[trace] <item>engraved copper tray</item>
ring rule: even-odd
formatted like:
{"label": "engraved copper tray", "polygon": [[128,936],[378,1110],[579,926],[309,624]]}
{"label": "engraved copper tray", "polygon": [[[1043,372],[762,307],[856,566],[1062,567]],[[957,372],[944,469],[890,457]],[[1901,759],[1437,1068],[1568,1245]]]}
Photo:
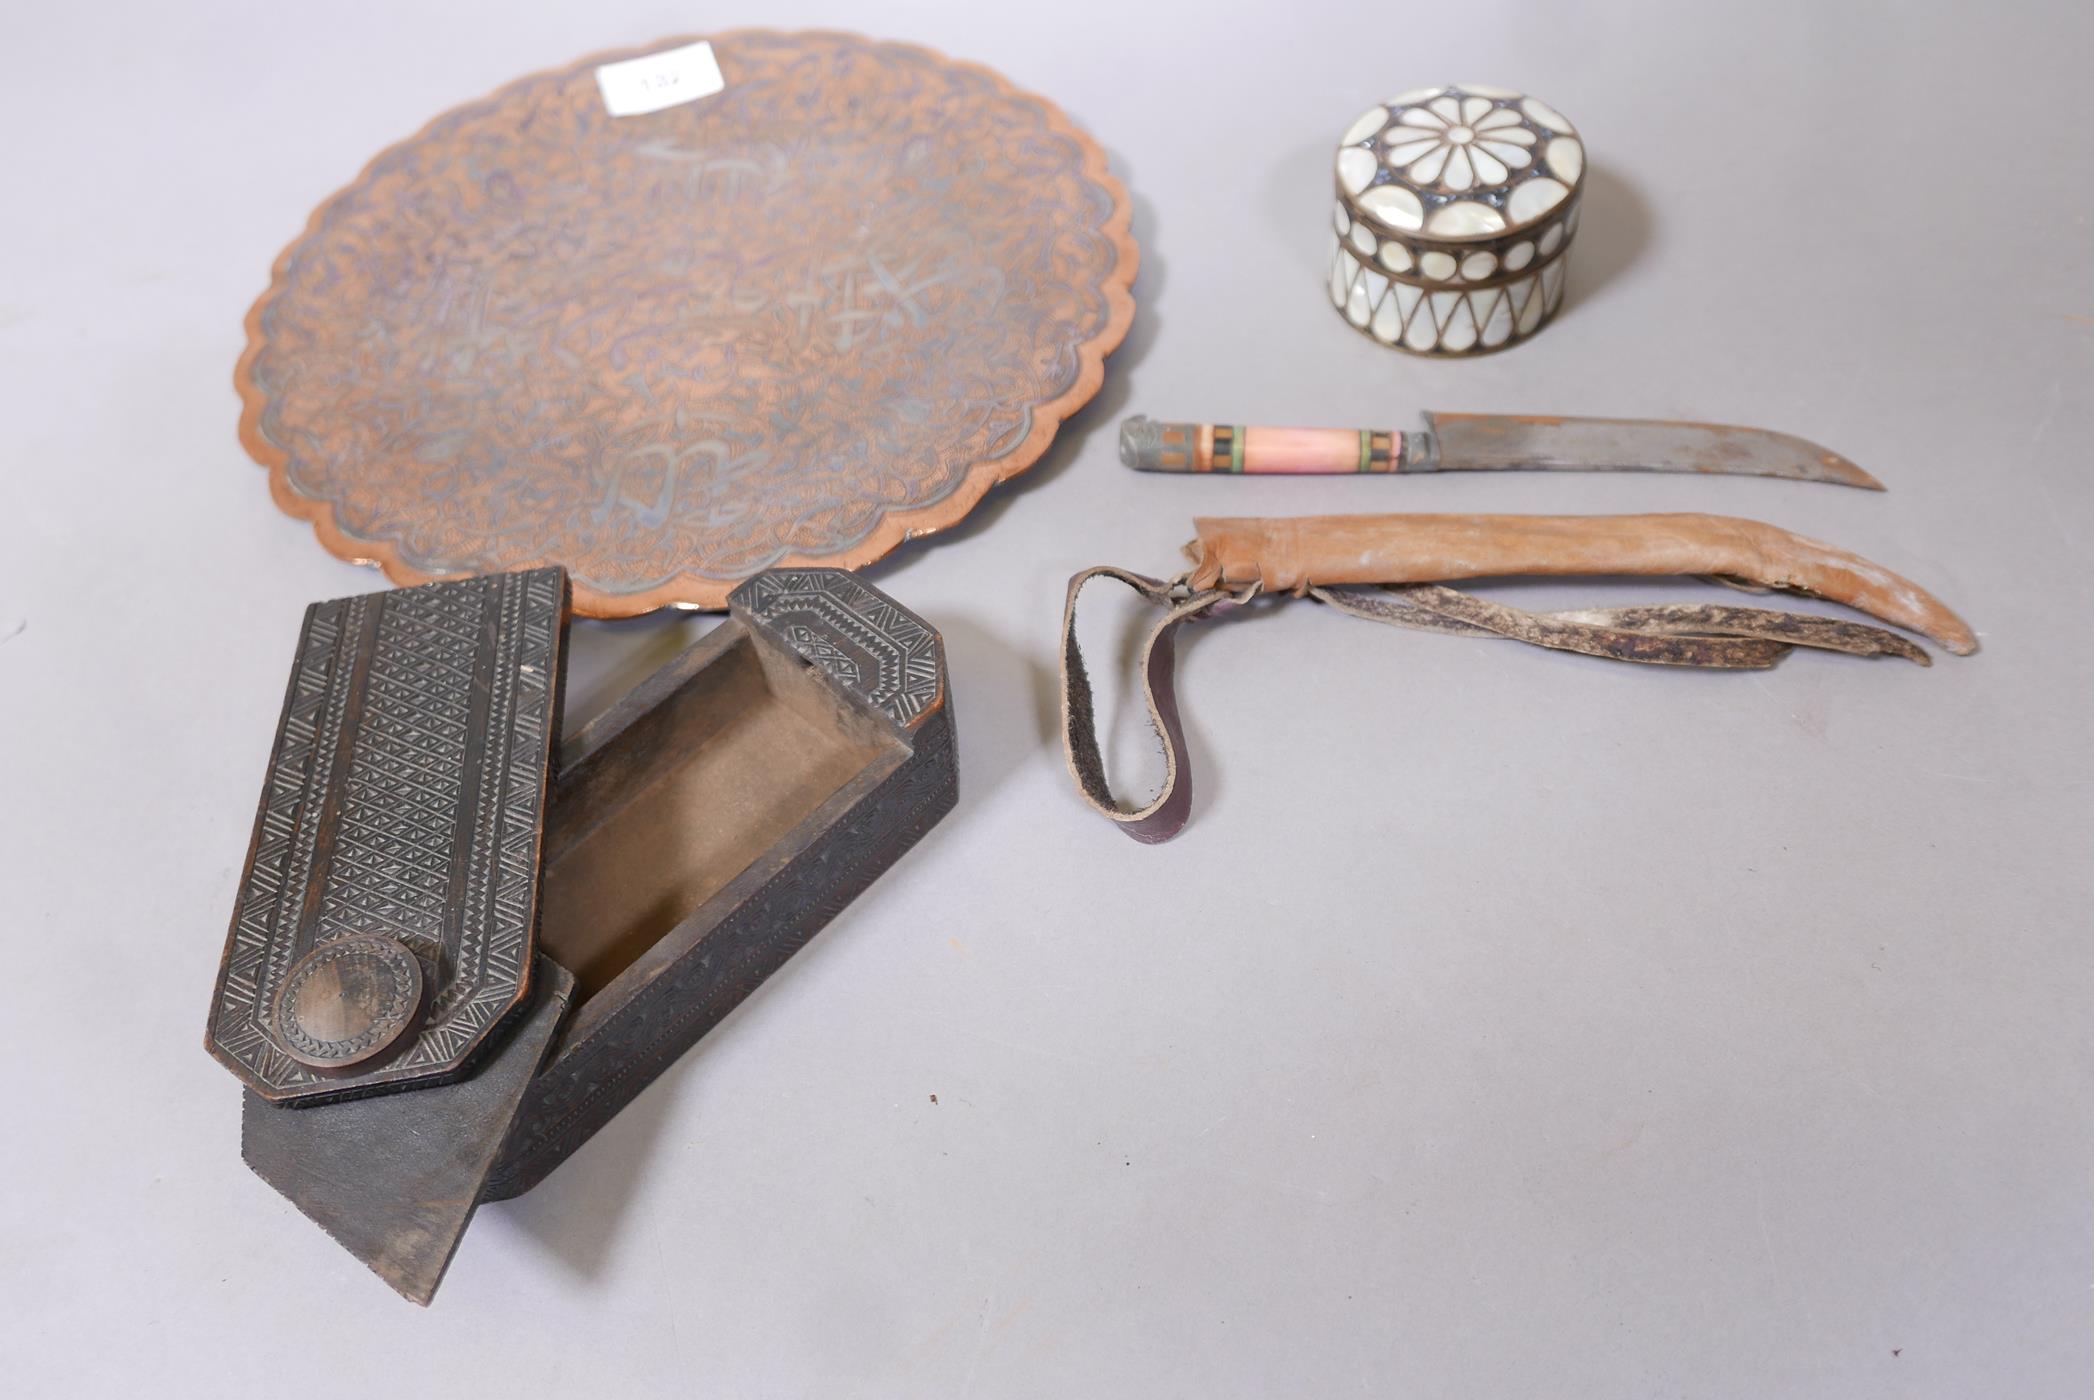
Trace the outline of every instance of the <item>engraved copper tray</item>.
{"label": "engraved copper tray", "polygon": [[268,470],[274,499],[341,558],[378,565],[399,584],[559,563],[571,572],[576,612],[614,618],[672,605],[719,609],[737,582],[776,565],[860,566],[963,517],[990,487],[1036,462],[1065,418],[1091,398],[1133,315],[1130,206],[1101,149],[1054,107],[987,70],[918,48],[839,34],[739,31],[711,37],[726,89],[656,114],[610,118],[593,76],[598,64],[693,42],[679,38],[532,76],[437,118],[320,207],[247,317],[248,343],[237,369],[243,445]]}

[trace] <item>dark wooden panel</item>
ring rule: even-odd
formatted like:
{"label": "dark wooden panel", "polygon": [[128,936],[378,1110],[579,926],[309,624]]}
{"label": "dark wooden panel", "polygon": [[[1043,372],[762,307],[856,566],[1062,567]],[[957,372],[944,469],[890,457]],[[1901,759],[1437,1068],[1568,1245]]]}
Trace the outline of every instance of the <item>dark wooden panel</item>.
{"label": "dark wooden panel", "polygon": [[243,1097],[243,1156],[250,1166],[335,1240],[416,1303],[429,1303],[482,1195],[483,1186],[529,1083],[548,1050],[575,986],[571,974],[541,957],[532,1002],[502,1043],[467,1080],[418,1092],[388,1095],[308,1110],[270,1104],[251,1092]]}

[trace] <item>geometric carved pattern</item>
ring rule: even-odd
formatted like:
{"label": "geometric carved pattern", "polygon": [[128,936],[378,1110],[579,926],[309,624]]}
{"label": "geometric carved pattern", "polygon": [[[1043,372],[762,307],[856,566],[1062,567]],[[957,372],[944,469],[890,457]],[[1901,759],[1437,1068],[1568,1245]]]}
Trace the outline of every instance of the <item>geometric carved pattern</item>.
{"label": "geometric carved pattern", "polygon": [[[317,604],[308,610],[214,999],[207,1046],[257,1092],[274,1101],[314,1101],[454,1078],[524,994],[535,932],[540,851],[551,746],[556,735],[567,581],[557,568],[435,584]],[[368,933],[391,937],[415,952],[431,988],[428,1017],[410,1048],[366,1074],[323,1079],[285,1053],[273,1022],[277,993],[290,967],[314,947]]]}
{"label": "geometric carved pattern", "polygon": [[775,634],[849,690],[908,730],[942,698],[943,666],[938,634],[913,614],[850,575],[835,569],[774,569],[743,584],[730,595],[730,605],[749,620]]}
{"label": "geometric carved pattern", "polygon": [[372,1059],[412,1030],[422,1008],[425,981],[420,958],[394,940],[381,937],[347,937],[323,943],[294,966],[278,998],[275,1014],[276,1038],[303,1063],[324,1071],[343,1069],[365,1059]]}

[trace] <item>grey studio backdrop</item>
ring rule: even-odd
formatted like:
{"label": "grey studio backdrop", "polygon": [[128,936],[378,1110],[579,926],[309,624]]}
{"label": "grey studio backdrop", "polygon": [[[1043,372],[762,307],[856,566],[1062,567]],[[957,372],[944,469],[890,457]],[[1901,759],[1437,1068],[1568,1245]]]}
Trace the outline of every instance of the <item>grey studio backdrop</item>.
{"label": "grey studio backdrop", "polygon": [[[0,860],[9,1107],[0,1142],[0,1370],[17,1396],[268,1393],[1141,1396],[2082,1396],[2094,1391],[2094,957],[2089,957],[2090,397],[2094,136],[2083,112],[2084,5],[1134,5],[296,4],[12,7],[0,97]],[[927,43],[1053,97],[1104,144],[1135,197],[1140,315],[1099,396],[1037,467],[953,531],[870,572],[946,635],[963,753],[960,809],[582,1153],[527,1198],[483,1210],[433,1311],[406,1306],[239,1164],[235,1083],[201,1051],[202,1020],[302,607],[377,585],[277,512],[234,436],[241,317],[311,207],[438,110],[591,50],[747,23],[834,25]],[[1201,633],[1184,658],[1201,806],[1177,843],[1139,848],[1079,808],[1052,733],[1054,639],[1064,579],[1094,562],[1167,570],[1194,514],[1385,510],[1727,511],[1852,546],[1936,588],[1981,630],[1984,653],[1920,669],[1802,654],[1765,675],[1680,674],[1366,627],[1301,603]],[[1564,315],[1528,346],[1472,364],[1403,358],[1346,329],[1322,295],[1331,145],[1359,109],[1392,91],[1465,78],[1541,93],[1583,128],[1594,164]],[[1702,417],[1790,429],[1838,447],[1891,484],[1887,496],[1761,480],[1589,476],[1276,481],[1136,478],[1113,458],[1120,415],[1403,427],[1423,408]],[[594,712],[708,623],[577,624],[570,719]],[[1534,604],[1697,594],[1694,584],[1506,588]]]}

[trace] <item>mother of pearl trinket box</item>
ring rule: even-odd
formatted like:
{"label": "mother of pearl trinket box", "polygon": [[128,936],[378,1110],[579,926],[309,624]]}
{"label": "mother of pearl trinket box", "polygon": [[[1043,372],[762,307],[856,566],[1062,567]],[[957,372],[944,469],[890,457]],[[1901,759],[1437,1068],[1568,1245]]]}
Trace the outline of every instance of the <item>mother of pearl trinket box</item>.
{"label": "mother of pearl trinket box", "polygon": [[1423,354],[1453,356],[1500,350],[1534,333],[1552,317],[1562,301],[1568,252],[1577,227],[1585,167],[1584,147],[1573,125],[1551,106],[1504,88],[1466,84],[1412,91],[1364,112],[1341,137],[1334,164],[1337,196],[1328,283],[1330,299],[1350,324],[1381,343]]}
{"label": "mother of pearl trinket box", "polygon": [[920,619],[850,575],[830,569],[767,570],[732,591],[729,618],[610,709],[562,740],[562,676],[572,587],[561,568],[449,581],[315,604],[306,614],[212,1002],[205,1047],[243,1083],[242,1156],[257,1173],[406,1297],[428,1303],[478,1203],[522,1193],[563,1162],[948,812],[956,800],[955,750],[940,637]]}

